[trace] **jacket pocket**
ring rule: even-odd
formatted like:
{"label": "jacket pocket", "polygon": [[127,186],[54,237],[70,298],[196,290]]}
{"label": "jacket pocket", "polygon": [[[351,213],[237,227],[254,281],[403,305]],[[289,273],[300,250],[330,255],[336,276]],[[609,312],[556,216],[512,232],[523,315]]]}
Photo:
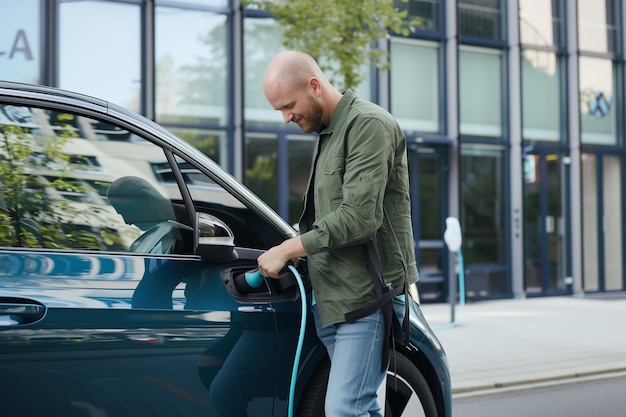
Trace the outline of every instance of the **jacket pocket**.
{"label": "jacket pocket", "polygon": [[[325,204],[325,202],[332,202],[336,203],[342,200],[343,196],[342,185],[343,187],[344,162],[345,162],[343,157],[332,157],[325,163],[316,179],[315,189],[320,204]],[[329,209],[329,207],[324,208]]]}

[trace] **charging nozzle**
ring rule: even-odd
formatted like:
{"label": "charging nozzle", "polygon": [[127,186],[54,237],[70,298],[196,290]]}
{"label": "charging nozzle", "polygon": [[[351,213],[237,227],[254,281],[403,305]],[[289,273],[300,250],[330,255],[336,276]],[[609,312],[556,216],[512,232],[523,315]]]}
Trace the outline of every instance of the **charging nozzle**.
{"label": "charging nozzle", "polygon": [[248,294],[254,292],[262,285],[263,281],[263,277],[260,272],[261,271],[257,268],[234,277],[234,284],[238,292],[242,294]]}

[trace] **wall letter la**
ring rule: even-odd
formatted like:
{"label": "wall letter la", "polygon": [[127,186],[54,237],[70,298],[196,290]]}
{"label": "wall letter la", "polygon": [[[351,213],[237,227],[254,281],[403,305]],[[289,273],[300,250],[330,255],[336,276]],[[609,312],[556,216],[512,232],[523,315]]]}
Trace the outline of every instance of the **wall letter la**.
{"label": "wall letter la", "polygon": [[12,58],[18,52],[24,52],[26,60],[31,60],[33,59],[31,50],[24,30],[20,29],[17,33],[8,58]]}

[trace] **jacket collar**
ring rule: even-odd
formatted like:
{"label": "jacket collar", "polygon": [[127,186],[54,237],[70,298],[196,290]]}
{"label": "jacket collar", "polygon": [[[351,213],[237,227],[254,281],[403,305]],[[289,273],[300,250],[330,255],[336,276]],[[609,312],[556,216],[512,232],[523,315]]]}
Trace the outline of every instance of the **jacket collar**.
{"label": "jacket collar", "polygon": [[343,96],[338,103],[335,109],[331,118],[330,126],[323,128],[319,133],[319,135],[326,135],[330,134],[334,131],[338,124],[342,123],[344,119],[344,115],[347,113],[349,108],[357,97],[355,93],[351,89],[347,89],[343,94]]}

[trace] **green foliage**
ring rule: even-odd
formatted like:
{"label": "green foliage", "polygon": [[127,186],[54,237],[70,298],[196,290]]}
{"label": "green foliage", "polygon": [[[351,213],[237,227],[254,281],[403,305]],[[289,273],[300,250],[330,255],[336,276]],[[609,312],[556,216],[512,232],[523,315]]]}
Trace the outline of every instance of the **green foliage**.
{"label": "green foliage", "polygon": [[179,137],[195,147],[215,161],[219,163],[219,137],[213,134],[195,130],[182,130],[182,129],[175,132]]}
{"label": "green foliage", "polygon": [[12,125],[2,125],[0,129],[0,182],[1,186],[0,203],[0,244],[12,246],[38,246],[40,235],[38,226],[33,224],[32,220],[51,210],[49,203],[45,197],[44,189],[45,185],[36,177],[32,175],[33,170],[39,167],[45,166],[54,160],[57,166],[62,166],[67,162],[67,158],[61,151],[63,138],[58,138],[54,140],[38,142],[34,136],[29,133],[28,129]]}
{"label": "green foliage", "polygon": [[284,29],[284,46],[289,49],[304,51],[314,57],[320,64],[323,70],[330,74],[336,74],[340,79],[331,79],[338,89],[355,88],[364,80],[359,71],[360,66],[368,62],[377,67],[385,70],[391,68],[387,52],[376,47],[376,42],[387,37],[390,33],[407,36],[421,25],[421,19],[408,14],[406,7],[408,0],[244,0],[246,5],[269,12]]}
{"label": "green foliage", "polygon": [[249,169],[246,170],[246,177],[250,180],[254,179],[263,182],[269,180],[273,177],[276,170],[277,159],[277,155],[275,152],[270,155],[258,155],[255,159],[253,166]]}

